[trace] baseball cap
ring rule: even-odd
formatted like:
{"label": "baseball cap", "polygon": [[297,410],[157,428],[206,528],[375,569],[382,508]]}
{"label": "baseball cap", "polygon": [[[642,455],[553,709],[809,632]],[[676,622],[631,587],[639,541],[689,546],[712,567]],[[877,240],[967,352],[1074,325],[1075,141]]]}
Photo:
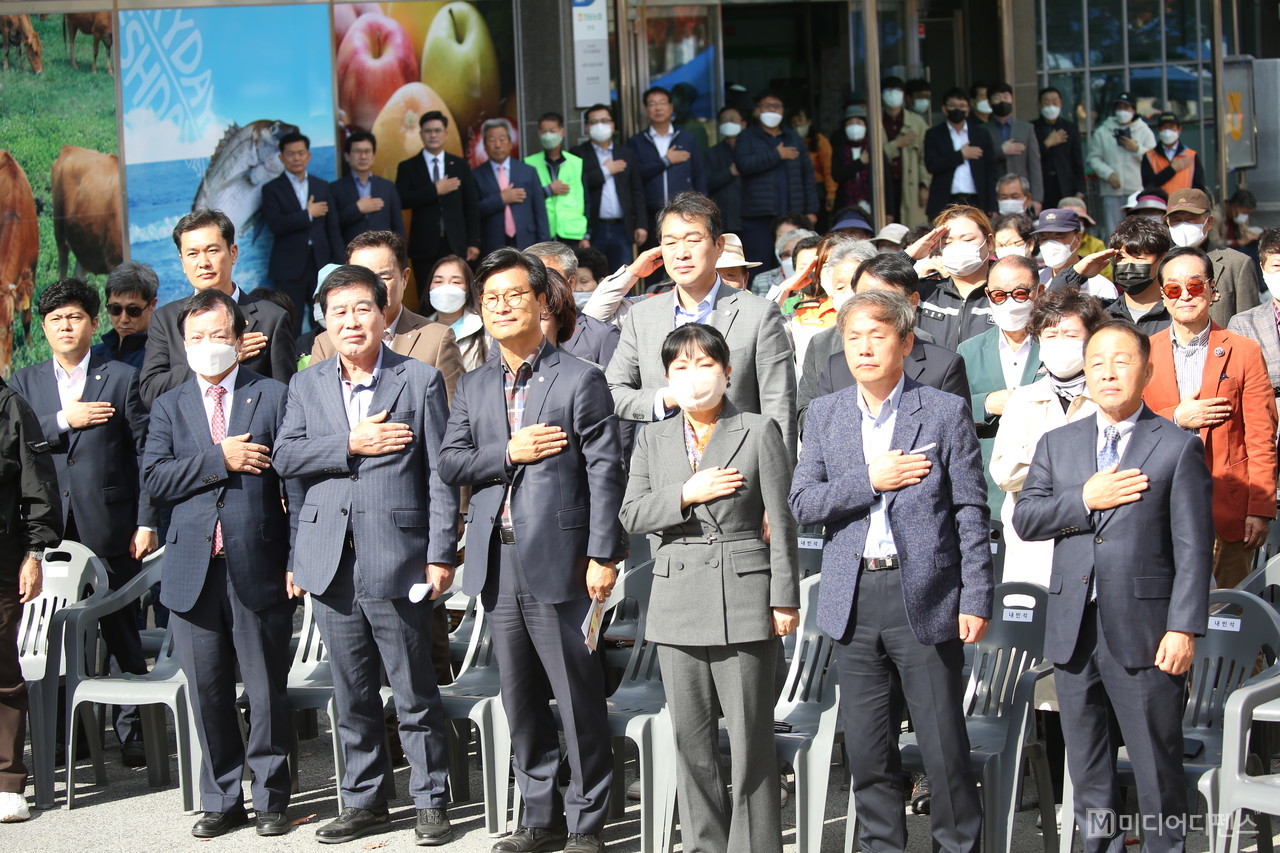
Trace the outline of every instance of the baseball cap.
{"label": "baseball cap", "polygon": [[1180,121],[1176,114],[1165,111],[1157,114],[1149,124],[1157,128],[1164,124],[1175,124],[1180,126]]}
{"label": "baseball cap", "polygon": [[1136,103],[1131,93],[1127,91],[1123,91],[1116,96],[1113,100],[1113,105],[1122,102],[1134,106]]}
{"label": "baseball cap", "polygon": [[1206,193],[1197,189],[1179,189],[1170,194],[1167,206],[1168,213],[1189,212],[1199,215],[1208,212],[1211,208],[1211,204]]}
{"label": "baseball cap", "polygon": [[868,114],[865,106],[861,104],[854,104],[847,106],[844,112],[844,118],[847,119],[855,117],[867,118]]}
{"label": "baseball cap", "polygon": [[875,231],[862,215],[854,211],[850,211],[842,215],[836,223],[831,226],[831,231],[837,231],[848,228],[856,228],[870,232]]}
{"label": "baseball cap", "polygon": [[1091,225],[1096,226],[1096,222],[1087,211],[1087,207],[1084,201],[1076,197],[1067,197],[1060,200],[1059,205],[1059,209],[1068,209],[1075,210],[1080,218]]}
{"label": "baseball cap", "polygon": [[1080,219],[1076,210],[1067,208],[1050,208],[1042,211],[1037,221],[1033,234],[1077,232],[1081,230]]}
{"label": "baseball cap", "polygon": [[872,242],[888,242],[900,247],[909,230],[905,225],[898,223],[891,223],[882,228],[881,231],[872,238]]}

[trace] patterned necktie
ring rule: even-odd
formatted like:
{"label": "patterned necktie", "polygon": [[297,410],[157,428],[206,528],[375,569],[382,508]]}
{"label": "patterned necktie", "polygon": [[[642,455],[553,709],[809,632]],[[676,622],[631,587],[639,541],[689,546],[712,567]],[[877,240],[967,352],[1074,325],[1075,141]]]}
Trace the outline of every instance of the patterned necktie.
{"label": "patterned necktie", "polygon": [[1118,450],[1120,435],[1119,430],[1114,426],[1107,426],[1104,431],[1104,444],[1097,456],[1097,470],[1101,471],[1119,462],[1119,454]]}
{"label": "patterned necktie", "polygon": [[[220,385],[213,385],[206,390],[206,394],[213,399],[213,408],[211,420],[211,435],[214,444],[220,444],[226,437],[226,422],[223,398],[227,392],[226,388]],[[224,547],[221,523],[219,519],[215,524],[212,553],[214,555],[221,553]]]}
{"label": "patterned necktie", "polygon": [[[509,204],[504,204],[504,232],[507,237],[514,237],[516,233],[516,227],[513,214]],[[508,189],[510,185],[506,170],[506,164],[498,165],[498,183],[500,191]]]}

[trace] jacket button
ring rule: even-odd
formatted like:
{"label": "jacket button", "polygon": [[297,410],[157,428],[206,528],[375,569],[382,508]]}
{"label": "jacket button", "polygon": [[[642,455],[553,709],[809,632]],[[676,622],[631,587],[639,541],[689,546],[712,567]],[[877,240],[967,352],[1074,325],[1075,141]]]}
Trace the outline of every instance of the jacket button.
{"label": "jacket button", "polygon": [[212,537],[208,535],[207,534],[204,538],[206,542],[208,542],[212,541]]}
{"label": "jacket button", "polygon": [[220,509],[225,507],[223,506],[225,506],[224,502],[220,500],[216,503],[216,507]]}
{"label": "jacket button", "polygon": [[713,558],[708,561],[708,565],[713,568],[719,567],[719,562],[718,558]]}
{"label": "jacket button", "polygon": [[1096,536],[1094,540],[1095,544],[1102,544],[1103,540],[1101,536]]}
{"label": "jacket button", "polygon": [[359,477],[355,474],[351,474],[350,479],[353,481],[358,481]]}
{"label": "jacket button", "polygon": [[72,459],[68,459],[70,460],[67,460],[67,465],[70,466],[74,466],[76,460]]}
{"label": "jacket button", "polygon": [[61,493],[63,497],[69,497],[69,490],[65,490]]}
{"label": "jacket button", "polygon": [[348,509],[344,508],[340,510],[341,514],[345,516],[348,514]]}
{"label": "jacket button", "polygon": [[1082,583],[1086,583],[1086,585],[1089,581],[1089,575],[1085,575],[1083,576],[1082,577]]}

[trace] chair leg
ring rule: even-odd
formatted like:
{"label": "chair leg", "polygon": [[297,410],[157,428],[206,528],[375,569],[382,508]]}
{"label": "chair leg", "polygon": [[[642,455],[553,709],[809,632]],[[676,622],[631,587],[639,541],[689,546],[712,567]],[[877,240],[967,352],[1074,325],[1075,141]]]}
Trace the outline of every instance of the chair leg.
{"label": "chair leg", "polygon": [[156,705],[145,705],[139,707],[140,720],[143,731],[143,744],[147,764],[148,784],[152,787],[167,787],[171,782],[169,767],[167,732],[165,725],[164,709]]}
{"label": "chair leg", "polygon": [[[83,724],[88,734],[88,744],[94,769],[95,784],[105,786],[108,780],[106,774],[101,733],[102,729],[98,727],[93,704],[82,704],[79,710]],[[67,759],[69,766],[74,760],[74,752],[68,752]],[[68,725],[73,725],[72,721],[68,720]]]}
{"label": "chair leg", "polygon": [[448,771],[450,798],[453,803],[467,802],[471,800],[469,777],[468,748],[471,740],[471,725],[469,720],[455,720],[448,720]]}
{"label": "chair leg", "polygon": [[850,779],[846,821],[844,849],[845,853],[854,853],[857,842],[857,821],[855,791]]}
{"label": "chair leg", "polygon": [[54,805],[55,745],[56,737],[47,715],[43,681],[27,683],[29,705],[28,718],[32,750],[35,803],[36,809],[49,809]]}
{"label": "chair leg", "polygon": [[[1045,853],[1052,853],[1058,846],[1058,830],[1051,776],[1047,755],[1042,745],[1034,743],[1029,750],[1029,762],[1035,780],[1040,810]],[[1017,801],[1014,801],[1014,814],[1017,809]]]}
{"label": "chair leg", "polygon": [[1064,768],[1062,788],[1062,825],[1059,835],[1059,853],[1072,853],[1077,828],[1075,819],[1074,804],[1074,791],[1069,769]]}
{"label": "chair leg", "polygon": [[[1219,773],[1217,767],[1206,773],[1198,780],[1197,791],[1205,801],[1205,827],[1212,827],[1216,825],[1216,816],[1219,806]],[[1209,848],[1209,853],[1221,853],[1221,849],[1217,843],[1217,833],[1212,831],[1206,832]],[[1192,791],[1189,801],[1194,803],[1196,791]]]}
{"label": "chair leg", "polygon": [[72,704],[71,709],[67,716],[65,775],[66,803],[67,810],[74,808],[76,779],[74,755],[78,744],[77,727],[74,723],[79,709],[79,704]]}
{"label": "chair leg", "polygon": [[345,763],[343,758],[338,729],[338,721],[335,701],[331,697],[327,707],[327,713],[330,719],[332,747],[335,770],[335,792],[339,814],[343,810],[344,806],[341,786],[345,768]]}

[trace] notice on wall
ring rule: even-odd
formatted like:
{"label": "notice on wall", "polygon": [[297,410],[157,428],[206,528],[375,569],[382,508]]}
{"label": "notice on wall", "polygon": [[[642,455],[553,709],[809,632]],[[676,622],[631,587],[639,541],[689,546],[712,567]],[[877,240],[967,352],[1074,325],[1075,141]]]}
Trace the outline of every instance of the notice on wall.
{"label": "notice on wall", "polygon": [[581,107],[610,102],[610,70],[608,12],[606,0],[572,0],[576,105]]}

